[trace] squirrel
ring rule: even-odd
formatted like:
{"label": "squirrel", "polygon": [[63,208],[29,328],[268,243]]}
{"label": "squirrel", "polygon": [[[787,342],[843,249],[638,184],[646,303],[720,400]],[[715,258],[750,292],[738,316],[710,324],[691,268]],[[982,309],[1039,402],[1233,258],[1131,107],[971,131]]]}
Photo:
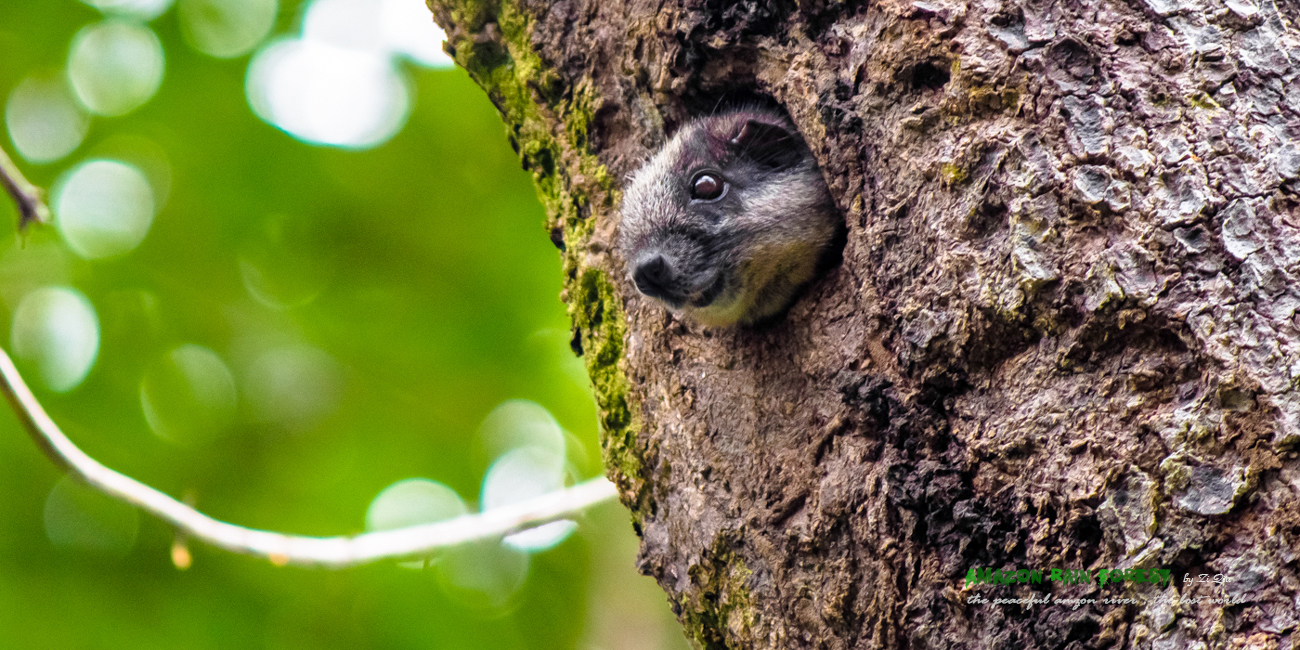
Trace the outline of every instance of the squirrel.
{"label": "squirrel", "polygon": [[632,176],[622,200],[619,243],[629,275],[639,292],[704,325],[719,326],[761,324],[780,318],[824,266],[844,225],[811,152],[787,118],[773,110],[748,108],[690,120]]}

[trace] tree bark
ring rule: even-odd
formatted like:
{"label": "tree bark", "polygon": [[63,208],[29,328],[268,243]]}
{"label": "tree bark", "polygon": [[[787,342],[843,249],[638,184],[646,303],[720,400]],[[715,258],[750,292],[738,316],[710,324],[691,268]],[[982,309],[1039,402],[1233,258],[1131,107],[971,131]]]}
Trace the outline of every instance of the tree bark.
{"label": "tree bark", "polygon": [[[640,569],[659,580],[690,637],[703,648],[1289,648],[1300,616],[1300,466],[1295,449],[1300,437],[1300,219],[1297,197],[1300,121],[1300,7],[1275,0],[876,1],[792,0],[429,0],[454,56],[492,96],[548,210],[550,236],[562,252],[575,351],[584,356],[597,390],[607,466],[642,538]],[[620,183],[684,120],[736,97],[770,96],[786,108],[816,155],[849,229],[842,264],[810,289],[782,323],[766,329],[708,329],[677,320],[633,291],[614,248]],[[969,569],[1105,569],[1168,568],[1174,583],[967,585]],[[998,604],[993,598],[1096,598],[1083,606]],[[1151,599],[1145,604],[1105,603],[1104,598]]]}

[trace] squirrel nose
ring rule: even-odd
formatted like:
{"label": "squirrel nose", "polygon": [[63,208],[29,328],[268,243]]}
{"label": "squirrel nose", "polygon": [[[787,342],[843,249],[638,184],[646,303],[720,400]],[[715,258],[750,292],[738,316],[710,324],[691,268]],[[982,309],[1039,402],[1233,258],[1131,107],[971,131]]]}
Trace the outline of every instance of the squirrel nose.
{"label": "squirrel nose", "polygon": [[639,292],[651,297],[664,297],[668,292],[668,287],[674,279],[674,274],[668,260],[662,255],[656,255],[639,264],[632,275]]}

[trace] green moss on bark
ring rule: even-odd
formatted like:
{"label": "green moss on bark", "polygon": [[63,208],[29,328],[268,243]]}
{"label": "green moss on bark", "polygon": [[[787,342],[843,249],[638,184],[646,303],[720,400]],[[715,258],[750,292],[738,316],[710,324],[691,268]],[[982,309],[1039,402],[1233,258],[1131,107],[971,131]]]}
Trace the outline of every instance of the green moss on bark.
{"label": "green moss on bark", "polygon": [[565,94],[565,83],[530,46],[534,20],[513,3],[488,0],[429,1],[430,7],[447,30],[449,49],[458,63],[482,86],[502,115],[510,142],[520,154],[523,167],[531,172],[547,217],[546,232],[563,232],[564,299],[573,323],[579,333],[587,369],[593,382],[602,424],[602,444],[608,472],[623,491],[623,501],[633,508],[634,519],[639,519],[644,497],[643,467],[636,446],[640,424],[639,409],[622,365],[626,319],[619,290],[606,269],[588,263],[586,256],[595,225],[592,214],[612,214],[618,196],[610,175],[589,148],[588,129],[597,107],[595,93],[581,81]]}
{"label": "green moss on bark", "polygon": [[[618,284],[612,270],[592,261],[590,244],[596,225],[594,215],[612,215],[619,196],[612,177],[589,148],[589,130],[599,99],[586,80],[571,81],[568,90],[531,47],[532,19],[509,2],[450,1],[430,3],[446,30],[455,59],[486,91],[503,116],[509,138],[533,177],[547,215],[546,231],[563,233],[564,302],[577,332],[600,409],[603,453],[609,475],[620,486],[624,503],[631,507],[633,522],[640,522],[649,505],[642,450],[639,446],[640,408],[623,367],[627,321]],[[692,568],[692,579],[702,587],[677,603],[687,633],[703,648],[726,648],[729,640],[751,639],[758,614],[747,583],[751,572],[725,539],[719,538],[706,562]]]}
{"label": "green moss on bark", "polygon": [[752,572],[741,557],[731,551],[728,541],[723,536],[716,540],[709,559],[691,567],[689,571],[692,582],[698,585],[698,589],[678,597],[676,609],[688,635],[698,647],[708,650],[724,650],[730,648],[747,647],[752,644],[758,609],[754,604],[748,582]]}

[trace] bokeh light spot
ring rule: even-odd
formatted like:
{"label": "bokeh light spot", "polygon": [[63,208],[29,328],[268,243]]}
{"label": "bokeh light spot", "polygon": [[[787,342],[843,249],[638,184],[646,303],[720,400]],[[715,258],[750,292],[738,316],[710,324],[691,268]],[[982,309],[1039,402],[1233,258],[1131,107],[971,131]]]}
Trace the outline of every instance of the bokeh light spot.
{"label": "bokeh light spot", "polygon": [[453,489],[435,481],[419,478],[411,478],[392,484],[375,497],[366,512],[366,529],[370,531],[389,530],[452,519],[468,512],[465,503]]}
{"label": "bokeh light spot", "polygon": [[98,259],[123,254],[137,247],[147,234],[153,222],[155,206],[153,192],[144,174],[129,164],[111,160],[92,160],[75,167],[56,186],[53,200],[57,227],[70,248],[79,255],[88,259]]}
{"label": "bokeh light spot", "polygon": [[515,602],[513,598],[526,581],[530,562],[529,554],[494,540],[465,544],[446,550],[439,558],[437,564],[438,573],[445,592],[463,605],[490,614],[498,615],[506,612]]}
{"label": "bokeh light spot", "polygon": [[565,456],[566,437],[560,425],[548,410],[536,402],[522,399],[512,399],[499,404],[485,418],[478,431],[478,442],[488,459],[496,459],[515,449],[523,447],[534,447],[561,459]]}
{"label": "bokeh light spot", "polygon": [[30,76],[21,81],[10,94],[6,102],[5,121],[8,132],[16,150],[25,159],[34,163],[49,163],[60,159],[77,150],[89,130],[89,116],[84,113],[72,95],[65,77],[61,73],[56,76]]}
{"label": "bokeh light spot", "polygon": [[380,15],[380,28],[385,45],[393,51],[409,58],[416,63],[428,67],[445,68],[454,67],[454,61],[443,50],[445,35],[442,29],[433,22],[430,11],[422,0],[383,0]]}
{"label": "bokeh light spot", "polygon": [[348,49],[378,53],[385,50],[377,0],[313,0],[304,14],[302,34],[304,39]]}
{"label": "bokeh light spot", "polygon": [[174,349],[147,372],[140,389],[142,409],[150,428],[160,437],[174,443],[185,445],[199,445],[217,438],[228,430],[234,418],[237,397],[234,379],[224,361],[214,351],[198,345],[186,344]]}
{"label": "bokeh light spot", "polygon": [[274,24],[278,8],[278,0],[179,0],[178,12],[184,36],[189,44],[199,51],[216,58],[232,58],[248,53],[268,36]]}
{"label": "bokeh light spot", "polygon": [[261,304],[276,309],[285,309],[308,304],[318,296],[334,277],[335,266],[330,243],[322,240],[319,230],[310,219],[273,214],[265,220],[241,246],[238,261],[241,278],[248,293]]}
{"label": "bokeh light spot", "polygon": [[351,148],[369,148],[387,141],[404,126],[410,109],[410,93],[407,80],[385,53],[345,48],[310,39],[288,39],[271,43],[258,52],[250,65],[247,80],[247,94],[254,111],[260,118],[305,142]]}
{"label": "bokeh light spot", "polygon": [[[525,501],[564,488],[566,473],[564,455],[538,447],[526,446],[511,451],[495,461],[485,476],[482,492],[482,507],[484,511]],[[504,544],[522,551],[539,551],[551,548],[563,541],[577,528],[574,522],[565,520],[546,524],[506,537]]]}
{"label": "bokeh light spot", "polygon": [[67,392],[81,384],[93,366],[97,356],[100,338],[99,322],[94,308],[86,297],[76,290],[62,287],[47,287],[30,292],[22,299],[14,313],[11,332],[11,346],[20,360],[35,368],[38,379],[47,388],[56,392]]}
{"label": "bokeh light spot", "polygon": [[161,43],[152,30],[140,24],[114,19],[109,19],[85,27],[74,37],[71,45],[67,71],[75,94],[87,110],[103,116],[117,116],[127,114],[150,100],[159,88],[164,74],[165,58]]}
{"label": "bokeh light spot", "polygon": [[[428,479],[413,478],[397,482],[384,490],[373,500],[366,514],[366,527],[367,531],[390,530],[451,519],[466,513],[468,508],[457,492],[442,484]],[[426,559],[398,562],[401,567],[411,569],[422,569],[426,567]]]}
{"label": "bokeh light spot", "polygon": [[247,374],[245,394],[257,418],[261,421],[271,423],[292,431],[301,431],[309,428],[334,408],[342,391],[342,372],[337,362],[320,349],[304,345],[273,349],[261,354],[250,367]]}
{"label": "bokeh light spot", "polygon": [[172,184],[172,168],[167,151],[151,139],[134,133],[117,133],[98,143],[92,149],[93,158],[106,159],[124,163],[135,168],[143,174],[152,190],[154,214],[158,214],[169,198]]}
{"label": "bokeh light spot", "polygon": [[139,526],[139,513],[135,508],[98,492],[70,476],[65,476],[56,483],[47,497],[43,513],[45,532],[51,543],[56,547],[121,556],[127,554],[135,544]]}
{"label": "bokeh light spot", "polygon": [[174,0],[81,0],[86,4],[96,8],[107,14],[117,14],[135,17],[144,20],[152,20],[166,11],[172,4]]}
{"label": "bokeh light spot", "polygon": [[412,103],[413,88],[393,57],[402,55],[422,65],[447,67],[453,62],[440,50],[444,37],[421,0],[313,0],[305,9],[301,37],[285,39],[263,46],[250,63],[246,86],[249,102],[258,116],[304,142],[352,148],[369,148],[387,141],[404,126]]}

